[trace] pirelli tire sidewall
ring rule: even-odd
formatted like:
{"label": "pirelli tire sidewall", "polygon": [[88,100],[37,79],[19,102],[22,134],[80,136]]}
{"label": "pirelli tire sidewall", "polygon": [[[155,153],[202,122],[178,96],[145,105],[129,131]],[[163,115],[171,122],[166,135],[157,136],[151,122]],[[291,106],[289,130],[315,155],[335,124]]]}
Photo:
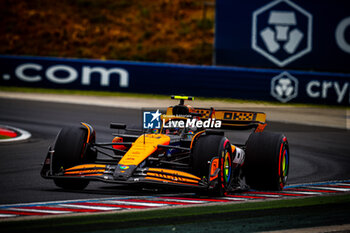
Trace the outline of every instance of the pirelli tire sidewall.
{"label": "pirelli tire sidewall", "polygon": [[263,190],[276,190],[274,191],[282,190],[287,181],[289,169],[289,162],[290,158],[289,147],[287,139],[283,134],[267,132],[261,132],[257,133],[252,133],[249,137],[246,144],[246,156],[243,170],[247,183],[252,189]]}
{"label": "pirelli tire sidewall", "polygon": [[218,185],[220,185],[214,190],[213,190],[215,195],[219,196],[223,196],[228,192],[229,188],[230,185],[233,179],[233,166],[232,168],[233,155],[231,145],[229,141],[225,136],[221,140],[218,153],[219,157],[219,162],[220,172]]}

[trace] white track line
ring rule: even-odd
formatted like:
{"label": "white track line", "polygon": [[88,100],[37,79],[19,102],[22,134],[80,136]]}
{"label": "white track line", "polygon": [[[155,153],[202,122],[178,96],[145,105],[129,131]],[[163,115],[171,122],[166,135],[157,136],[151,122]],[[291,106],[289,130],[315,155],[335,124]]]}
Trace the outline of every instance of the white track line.
{"label": "white track line", "polygon": [[318,192],[313,192],[309,191],[311,192],[299,191],[281,191],[284,193],[299,194],[304,194],[308,195],[307,194],[317,195],[321,195],[324,193]]}
{"label": "white track line", "polygon": [[105,211],[115,210],[119,210],[122,208],[116,207],[104,207],[89,205],[70,204],[60,204],[59,206],[67,207],[71,208],[82,209],[89,209]]}
{"label": "white track line", "polygon": [[318,189],[328,190],[337,191],[349,191],[349,189],[343,188],[328,187],[312,186],[307,186],[309,187],[304,187],[306,188],[313,189],[311,188]]}
{"label": "white track line", "polygon": [[11,217],[15,217],[18,215],[10,214],[0,214],[0,218],[7,218]]}
{"label": "white track line", "polygon": [[135,202],[129,201],[110,201],[106,202],[103,203],[107,203],[116,204],[133,205],[144,206],[157,207],[168,206],[168,204],[152,203]]}
{"label": "white track line", "polygon": [[236,197],[238,198],[234,197],[222,197],[222,199],[230,200],[235,201],[244,201],[253,200],[250,198],[240,198]]}
{"label": "white track line", "polygon": [[[38,202],[24,203],[8,204],[4,204],[0,205],[0,207],[4,208],[5,207],[9,208],[14,207],[23,207],[35,205],[51,205],[68,204],[82,202],[89,202],[108,201],[113,201],[117,199],[115,198],[110,197],[106,198],[101,198],[83,199],[64,200],[58,201],[52,201]],[[148,196],[146,196],[136,196],[132,198],[144,198]],[[127,200],[127,197],[118,197],[116,197],[121,199],[119,200]],[[179,194],[174,194],[177,195]]]}
{"label": "white track line", "polygon": [[56,214],[60,214],[73,213],[70,211],[65,211],[49,210],[34,209],[22,208],[10,208],[7,210],[22,212],[32,212],[41,213]]}
{"label": "white track line", "polygon": [[161,201],[176,202],[182,203],[186,203],[197,204],[205,203],[208,201],[202,201],[192,200],[188,200],[174,199],[168,198],[170,199],[166,198],[160,198],[156,200],[159,201],[157,200]]}

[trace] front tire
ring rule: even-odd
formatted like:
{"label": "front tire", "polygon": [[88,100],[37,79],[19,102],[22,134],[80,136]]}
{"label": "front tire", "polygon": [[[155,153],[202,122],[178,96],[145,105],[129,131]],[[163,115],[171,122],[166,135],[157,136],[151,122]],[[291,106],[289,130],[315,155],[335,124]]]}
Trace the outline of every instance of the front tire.
{"label": "front tire", "polygon": [[223,196],[228,191],[230,183],[233,178],[232,157],[232,152],[231,145],[229,141],[226,137],[219,135],[206,135],[198,138],[193,148],[192,159],[192,164],[194,173],[200,178],[205,177],[210,181],[210,163],[214,157],[218,157],[219,161],[219,165],[220,171],[217,180],[217,184],[212,189],[208,190],[208,194],[216,196]]}
{"label": "front tire", "polygon": [[[91,163],[96,159],[97,153],[90,150],[89,145],[86,141],[88,136],[87,129],[82,126],[76,126],[74,127],[66,127],[61,130],[57,138],[54,149],[54,154],[52,164],[53,172],[57,174],[65,169],[78,165],[86,163]],[[66,189],[75,189],[80,190],[85,188],[89,184],[89,180],[85,180],[70,178],[55,178],[54,183],[59,187]],[[94,143],[95,137],[91,138],[89,143]]]}
{"label": "front tire", "polygon": [[248,139],[246,145],[246,156],[245,163],[243,168],[247,183],[251,188],[259,190],[271,190],[278,191],[283,189],[287,181],[289,169],[289,147],[287,139],[284,135],[275,133],[265,132],[258,133],[252,133]]}

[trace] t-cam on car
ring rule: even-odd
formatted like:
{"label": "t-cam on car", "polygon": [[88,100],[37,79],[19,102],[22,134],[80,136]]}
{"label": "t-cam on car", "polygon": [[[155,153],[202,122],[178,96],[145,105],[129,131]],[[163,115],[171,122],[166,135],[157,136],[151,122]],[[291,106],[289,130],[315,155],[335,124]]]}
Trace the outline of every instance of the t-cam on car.
{"label": "t-cam on car", "polygon": [[[178,105],[168,107],[166,114],[154,113],[155,118],[159,116],[161,120],[161,127],[139,131],[136,136],[135,130],[128,130],[126,125],[121,123],[111,123],[111,127],[123,133],[115,133],[112,142],[96,142],[96,134],[92,126],[86,123],[72,127],[65,127],[59,133],[53,146],[50,147],[41,170],[41,176],[53,180],[56,185],[64,189],[84,189],[90,181],[99,181],[108,183],[137,185],[142,186],[155,186],[174,187],[178,190],[188,188],[198,193],[221,196],[229,192],[250,188],[258,190],[282,190],[287,180],[289,164],[289,149],[288,142],[285,136],[277,133],[263,132],[266,125],[266,113],[258,112],[223,110],[216,110],[212,108],[195,108],[185,104],[185,100],[193,100],[193,97],[177,96],[171,98],[181,100]],[[251,129],[249,137],[244,144],[232,144],[225,135],[226,130],[242,130]],[[218,126],[221,128],[204,128],[205,125],[210,127]]]}

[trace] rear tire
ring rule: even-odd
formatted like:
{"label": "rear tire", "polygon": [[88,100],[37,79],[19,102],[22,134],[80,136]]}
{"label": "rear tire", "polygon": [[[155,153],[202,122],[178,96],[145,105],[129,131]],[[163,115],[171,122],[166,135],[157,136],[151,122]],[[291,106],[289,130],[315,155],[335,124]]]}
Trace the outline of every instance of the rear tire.
{"label": "rear tire", "polygon": [[[54,154],[52,164],[54,174],[60,172],[66,169],[81,164],[94,162],[96,159],[97,153],[90,150],[89,146],[86,142],[88,135],[87,129],[80,126],[73,127],[66,127],[61,130],[57,138],[54,149]],[[80,190],[85,188],[89,184],[88,180],[75,179],[63,178],[55,178],[54,183],[59,187],[66,189],[75,189]],[[94,143],[96,138],[92,138],[90,142]]]}
{"label": "rear tire", "polygon": [[209,195],[219,196],[223,196],[227,191],[233,175],[232,168],[232,152],[231,145],[229,141],[226,137],[219,135],[206,135],[198,138],[194,146],[192,156],[192,160],[193,170],[196,175],[201,178],[206,177],[209,181],[210,177],[210,164],[211,160],[215,157],[219,157],[219,164],[220,172],[218,178],[218,182],[216,186],[213,190],[208,190]]}
{"label": "rear tire", "polygon": [[277,191],[282,190],[286,183],[289,170],[289,149],[288,142],[285,136],[281,134],[266,132],[261,132],[259,133],[252,133],[247,140],[246,149],[246,156],[243,168],[247,183],[252,189],[263,190],[273,190]]}

